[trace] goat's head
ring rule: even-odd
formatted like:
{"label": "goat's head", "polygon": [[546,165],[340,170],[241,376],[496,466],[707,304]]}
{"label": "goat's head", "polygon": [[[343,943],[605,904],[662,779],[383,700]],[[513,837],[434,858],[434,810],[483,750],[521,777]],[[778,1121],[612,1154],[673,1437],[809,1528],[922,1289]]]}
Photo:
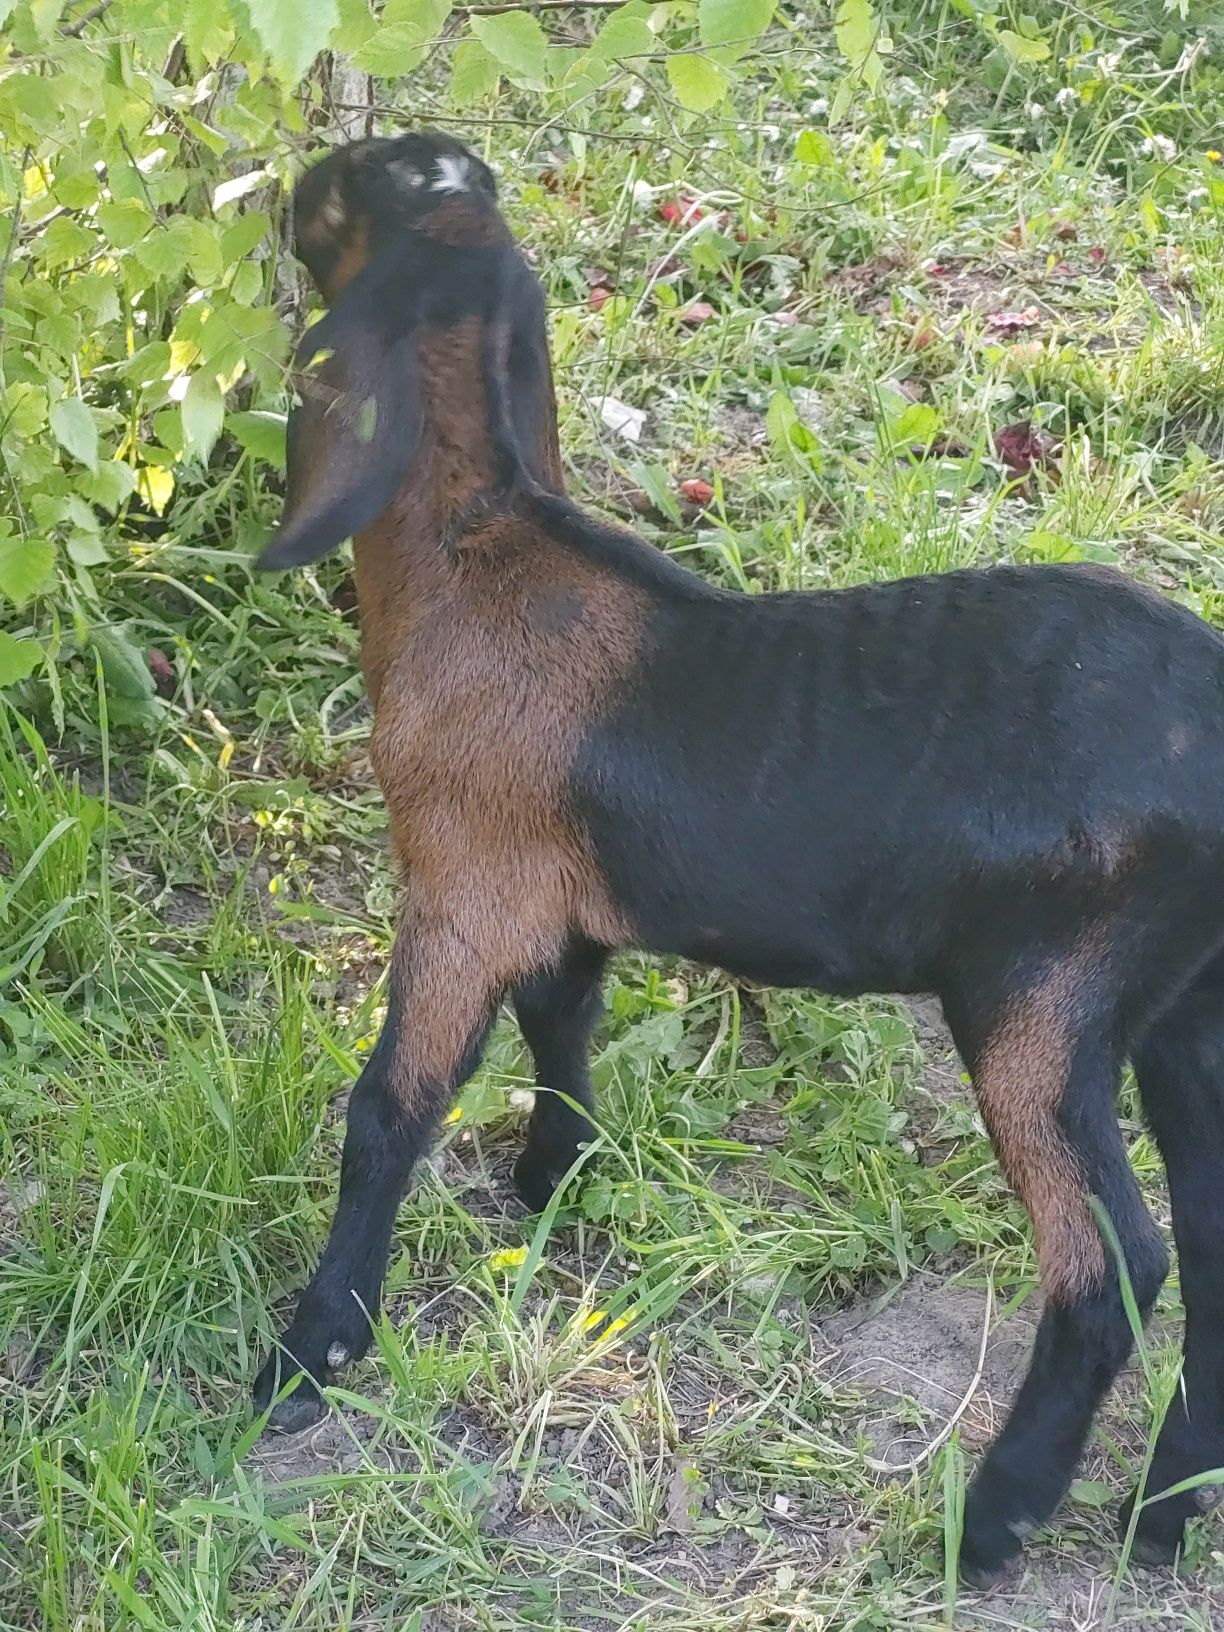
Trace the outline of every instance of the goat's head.
{"label": "goat's head", "polygon": [[287,493],[282,522],[259,564],[268,569],[310,562],[376,521],[409,480],[431,398],[420,360],[421,339],[469,318],[478,323],[485,381],[483,428],[501,489],[522,481],[556,488],[561,482],[542,295],[498,210],[494,175],[480,159],[448,135],[423,131],[398,138],[361,140],[335,150],[301,179],[294,196],[295,249],[332,308],[307,331],[296,353],[295,400],[288,421]]}
{"label": "goat's head", "polygon": [[334,304],[352,280],[382,256],[391,255],[401,267],[412,260],[414,239],[424,236],[435,243],[472,247],[507,241],[510,236],[497,210],[496,182],[490,169],[465,147],[443,133],[425,132],[395,138],[358,141],[337,149],[305,175],[294,194],[295,249],[329,303]]}

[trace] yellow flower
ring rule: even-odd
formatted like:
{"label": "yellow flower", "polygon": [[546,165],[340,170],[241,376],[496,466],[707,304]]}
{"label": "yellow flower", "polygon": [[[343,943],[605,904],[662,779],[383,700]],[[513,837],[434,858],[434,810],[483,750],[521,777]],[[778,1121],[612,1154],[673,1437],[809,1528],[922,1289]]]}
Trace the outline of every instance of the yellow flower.
{"label": "yellow flower", "polygon": [[1209,162],[1216,163],[1220,163],[1224,157],[1224,153],[1216,149],[1207,149],[1205,156]]}
{"label": "yellow flower", "polygon": [[493,1271],[506,1271],[522,1265],[526,1259],[528,1250],[526,1246],[521,1246],[516,1248],[501,1250],[492,1254],[488,1260],[489,1266]]}

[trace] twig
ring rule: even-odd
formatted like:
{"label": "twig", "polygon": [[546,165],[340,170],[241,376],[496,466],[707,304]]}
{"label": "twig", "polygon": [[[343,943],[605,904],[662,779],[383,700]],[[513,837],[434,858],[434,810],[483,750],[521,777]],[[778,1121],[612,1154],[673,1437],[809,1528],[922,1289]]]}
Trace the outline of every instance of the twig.
{"label": "twig", "polygon": [[9,236],[3,255],[0,259],[0,351],[2,351],[5,327],[4,310],[4,289],[18,235],[23,189],[23,178],[32,156],[32,147],[28,144],[24,150],[19,168],[19,178],[15,197]]}
{"label": "twig", "polygon": [[74,23],[60,30],[61,36],[65,38],[78,38],[88,26],[104,14],[111,6],[114,0],[100,0],[95,5]]}
{"label": "twig", "polygon": [[528,0],[528,3],[507,3],[455,6],[453,13],[461,16],[492,15],[516,11],[535,12],[557,10],[611,9],[623,4],[625,0]]}
{"label": "twig", "polygon": [[913,1472],[926,1463],[949,1437],[968,1408],[982,1379],[993,1313],[993,1287],[987,1286],[987,1302],[977,1365],[969,1386],[959,1404],[936,1436],[910,1461],[896,1464],[883,1459],[868,1457],[864,1459],[868,1467],[874,1471],[893,1475]]}
{"label": "twig", "polygon": [[119,141],[125,155],[135,175],[151,214],[156,220],[158,213],[157,208],[147,184],[146,180],[137,163],[122,129],[117,129]]}

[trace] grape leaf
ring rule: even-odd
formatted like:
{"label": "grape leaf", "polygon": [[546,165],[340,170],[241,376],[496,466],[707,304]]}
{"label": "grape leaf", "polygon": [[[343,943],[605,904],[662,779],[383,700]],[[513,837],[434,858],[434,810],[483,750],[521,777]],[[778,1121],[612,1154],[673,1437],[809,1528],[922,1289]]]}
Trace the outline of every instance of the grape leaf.
{"label": "grape leaf", "polygon": [[98,459],[98,439],[97,428],[90,410],[78,396],[64,397],[51,408],[50,423],[55,438],[65,450],[92,471],[96,470]]}
{"label": "grape leaf", "polygon": [[315,58],[326,46],[340,19],[336,0],[246,0],[252,25],[266,53],[274,74],[289,89],[300,81]]}

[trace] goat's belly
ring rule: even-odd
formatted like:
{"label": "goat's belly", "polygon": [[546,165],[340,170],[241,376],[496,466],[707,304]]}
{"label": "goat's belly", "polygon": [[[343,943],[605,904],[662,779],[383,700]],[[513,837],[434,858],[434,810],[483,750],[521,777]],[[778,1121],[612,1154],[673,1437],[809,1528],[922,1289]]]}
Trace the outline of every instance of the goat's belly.
{"label": "goat's belly", "polygon": [[929,990],[934,976],[927,961],[913,956],[918,949],[912,945],[901,951],[863,945],[859,938],[814,937],[799,945],[786,933],[787,925],[779,921],[772,934],[738,934],[700,926],[678,942],[666,935],[648,936],[650,950],[672,953],[764,986],[809,988],[845,997],[880,991],[913,992]]}

